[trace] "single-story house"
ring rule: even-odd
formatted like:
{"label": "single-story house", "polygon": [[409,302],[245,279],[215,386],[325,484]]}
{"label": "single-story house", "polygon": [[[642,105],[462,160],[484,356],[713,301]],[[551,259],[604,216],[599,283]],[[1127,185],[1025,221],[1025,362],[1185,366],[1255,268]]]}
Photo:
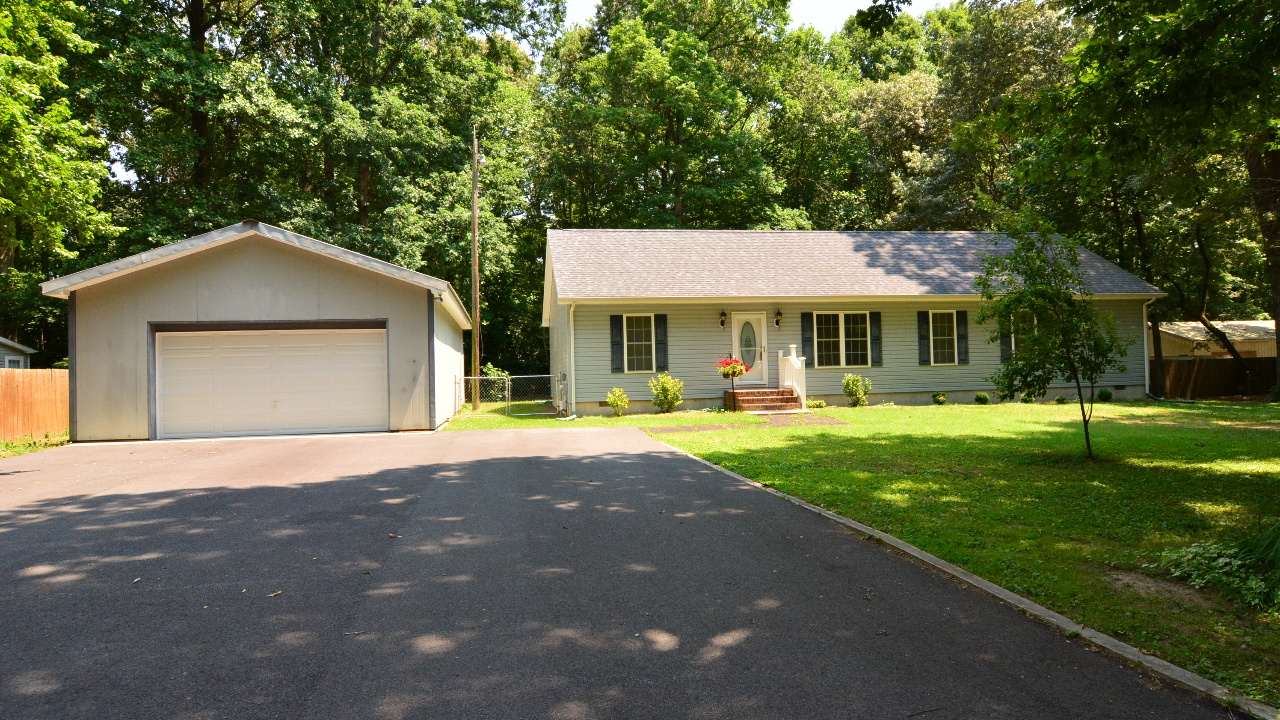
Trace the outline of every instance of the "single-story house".
{"label": "single-story house", "polygon": [[37,350],[0,336],[0,368],[7,369],[30,369],[30,357]]}
{"label": "single-story house", "polygon": [[[1227,350],[1200,322],[1194,321],[1160,322],[1161,348],[1163,358],[1190,357],[1229,357]],[[1242,357],[1276,357],[1275,324],[1274,320],[1250,320],[1246,321],[1214,321],[1214,325],[1225,333]],[[1149,341],[1148,346],[1152,356],[1154,352]]]}
{"label": "single-story house", "polygon": [[270,225],[247,221],[43,283],[43,293],[69,301],[70,424],[73,441],[435,429],[460,408],[459,381],[464,373],[463,333],[472,323],[450,283]]}
{"label": "single-story house", "polygon": [[[548,232],[542,321],[550,330],[550,366],[557,388],[555,402],[561,413],[585,415],[610,412],[603,402],[612,387],[622,387],[636,410],[651,409],[648,379],[663,370],[684,381],[684,408],[716,407],[728,402],[729,382],[716,373],[715,362],[733,355],[752,367],[736,384],[738,388],[778,388],[780,371],[795,380],[790,346],[796,345],[808,397],[843,404],[842,379],[849,372],[871,380],[871,402],[928,403],[934,391],[947,392],[951,401],[971,401],[976,392],[992,390],[985,380],[1016,347],[1016,337],[989,343],[989,330],[976,324],[979,297],[973,285],[985,254],[1001,252],[998,234],[974,232],[857,232],[649,230],[553,230]],[[1080,263],[1099,309],[1112,315],[1129,346],[1126,370],[1105,376],[1103,383],[1121,398],[1142,397],[1147,388],[1145,309],[1163,292],[1102,258],[1081,248]],[[1064,383],[1061,394],[1074,394]]]}

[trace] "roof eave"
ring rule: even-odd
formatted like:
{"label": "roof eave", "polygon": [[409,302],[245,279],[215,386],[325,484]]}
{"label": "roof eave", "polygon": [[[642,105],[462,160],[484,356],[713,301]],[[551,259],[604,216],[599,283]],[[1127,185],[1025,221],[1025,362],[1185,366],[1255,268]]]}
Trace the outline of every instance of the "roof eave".
{"label": "roof eave", "polygon": [[[633,296],[558,296],[556,302],[561,305],[574,304],[635,304],[713,302],[739,303],[746,302],[873,302],[881,301],[900,302],[927,300],[972,300],[980,297],[977,293],[955,294],[922,294],[904,295],[792,295],[688,296],[641,297]],[[1091,296],[1096,299],[1115,300],[1151,300],[1166,296],[1163,292],[1144,293],[1096,293]]]}
{"label": "roof eave", "polygon": [[37,350],[0,336],[0,346],[4,346],[22,353],[29,354],[33,354],[37,352]]}

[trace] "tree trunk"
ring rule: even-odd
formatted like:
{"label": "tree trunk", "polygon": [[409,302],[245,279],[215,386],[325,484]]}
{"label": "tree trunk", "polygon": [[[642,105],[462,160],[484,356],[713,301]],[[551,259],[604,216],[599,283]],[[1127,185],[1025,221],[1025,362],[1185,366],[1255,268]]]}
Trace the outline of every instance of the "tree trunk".
{"label": "tree trunk", "polygon": [[1197,221],[1195,228],[1196,243],[1203,265],[1203,273],[1197,318],[1211,335],[1225,348],[1232,358],[1234,363],[1244,376],[1246,389],[1251,386],[1249,368],[1238,351],[1225,332],[1213,325],[1207,316],[1207,303],[1212,271],[1211,260],[1204,241],[1201,227]]}
{"label": "tree trunk", "polygon": [[1280,132],[1273,128],[1261,136],[1253,138],[1245,145],[1244,156],[1249,175],[1251,189],[1263,242],[1263,252],[1266,259],[1270,290],[1269,312],[1277,327],[1276,341],[1277,355],[1275,360],[1278,380],[1280,382],[1280,149],[1275,146],[1280,137]]}
{"label": "tree trunk", "polygon": [[[203,107],[203,98],[188,96],[188,102],[190,109],[190,127],[197,140],[196,151],[197,155],[192,170],[192,181],[197,188],[208,185],[211,175],[210,115]],[[192,52],[199,56],[205,55],[207,43],[206,35],[211,26],[208,16],[205,0],[189,0],[186,8],[189,31],[189,41]]]}
{"label": "tree trunk", "polygon": [[371,190],[371,164],[367,161],[359,161],[357,169],[357,187],[358,197],[357,202],[358,222],[361,227],[367,228],[369,224],[369,213]]}

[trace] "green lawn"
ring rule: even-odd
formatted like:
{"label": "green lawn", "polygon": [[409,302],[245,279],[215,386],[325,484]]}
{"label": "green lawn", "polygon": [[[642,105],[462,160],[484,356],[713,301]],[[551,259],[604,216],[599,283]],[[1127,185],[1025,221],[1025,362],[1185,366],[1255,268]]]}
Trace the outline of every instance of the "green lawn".
{"label": "green lawn", "polygon": [[621,417],[603,416],[587,416],[569,420],[558,419],[548,413],[549,404],[531,402],[526,403],[512,403],[512,416],[504,415],[505,405],[482,403],[479,413],[471,412],[470,406],[465,407],[447,426],[445,430],[467,430],[566,427],[668,427],[677,426],[765,424],[765,419],[739,412],[678,411],[666,414],[628,414]]}
{"label": "green lawn", "polygon": [[0,458],[11,457],[67,444],[69,440],[69,431],[64,431],[56,436],[49,434],[42,438],[21,437],[11,441],[0,441]]}
{"label": "green lawn", "polygon": [[1265,702],[1280,703],[1280,614],[1258,614],[1212,593],[1195,592],[1144,568],[1161,550],[1209,540],[1229,540],[1280,516],[1280,405],[1207,402],[1187,406],[1146,403],[1099,405],[1093,426],[1098,461],[1085,461],[1077,406],[1005,404],[996,406],[880,407],[820,411],[849,424],[663,434],[660,439],[754,479],[894,535],[1077,620]]}

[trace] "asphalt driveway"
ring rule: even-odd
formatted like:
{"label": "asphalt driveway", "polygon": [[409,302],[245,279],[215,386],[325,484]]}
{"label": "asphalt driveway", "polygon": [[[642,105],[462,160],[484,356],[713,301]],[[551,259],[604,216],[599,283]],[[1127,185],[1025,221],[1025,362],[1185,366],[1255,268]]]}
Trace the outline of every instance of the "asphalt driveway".
{"label": "asphalt driveway", "polygon": [[1159,683],[1009,608],[857,537],[832,522],[692,461],[635,429],[566,429],[69,446],[0,462],[0,718],[332,719],[631,718],[675,719],[880,718],[1224,718],[1226,710]]}

